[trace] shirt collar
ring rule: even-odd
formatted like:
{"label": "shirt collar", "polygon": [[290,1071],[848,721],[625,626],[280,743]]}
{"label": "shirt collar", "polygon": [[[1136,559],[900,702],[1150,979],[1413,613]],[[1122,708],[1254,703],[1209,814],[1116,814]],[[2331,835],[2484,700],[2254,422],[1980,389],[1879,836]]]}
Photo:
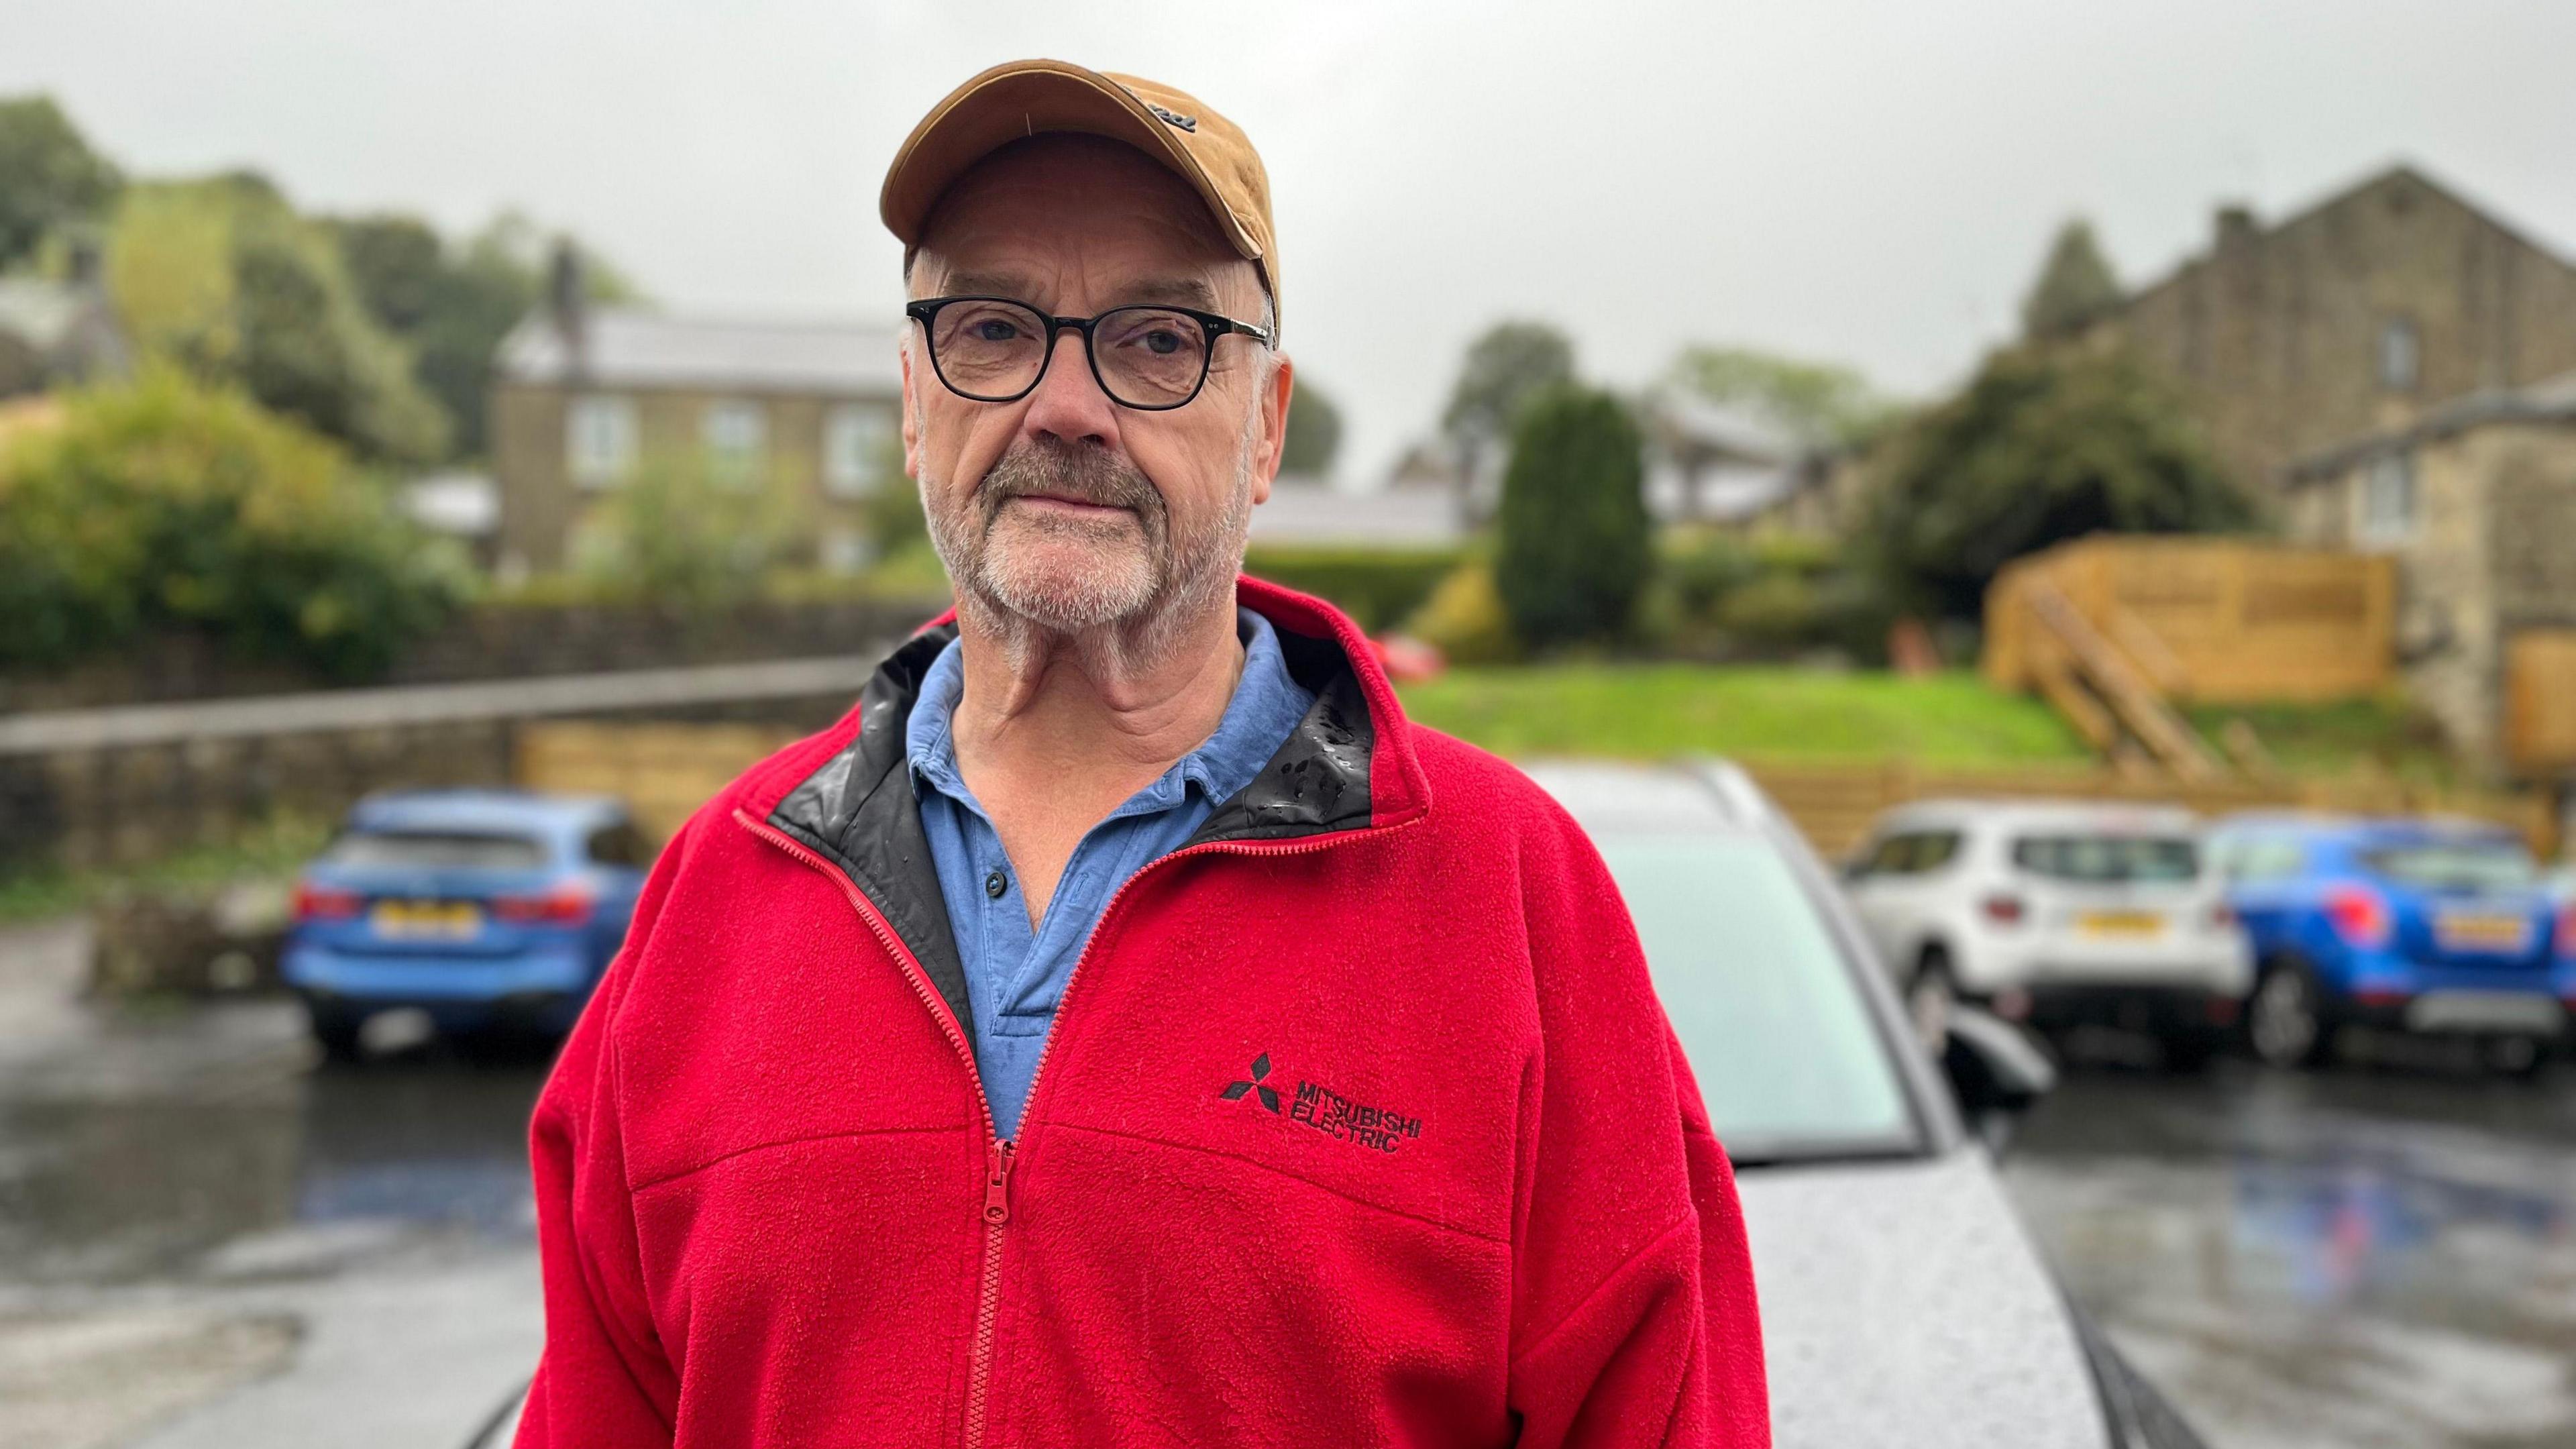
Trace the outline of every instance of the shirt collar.
{"label": "shirt collar", "polygon": [[[1238,634],[1245,651],[1244,669],[1224,714],[1210,736],[1112,813],[1111,819],[1180,805],[1193,786],[1211,803],[1225,800],[1249,785],[1315,700],[1290,674],[1273,625],[1259,613],[1238,606]],[[983,813],[962,779],[954,749],[953,718],[963,690],[962,640],[950,640],[923,675],[906,727],[906,756],[916,781]]]}

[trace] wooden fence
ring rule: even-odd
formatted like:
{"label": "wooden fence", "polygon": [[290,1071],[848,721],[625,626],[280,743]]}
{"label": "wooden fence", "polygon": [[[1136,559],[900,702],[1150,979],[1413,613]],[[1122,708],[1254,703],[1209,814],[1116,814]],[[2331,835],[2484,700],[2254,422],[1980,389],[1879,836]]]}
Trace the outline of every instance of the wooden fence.
{"label": "wooden fence", "polygon": [[[2210,817],[2244,809],[2296,808],[2367,813],[2436,812],[2496,820],[2522,832],[2546,856],[2557,850],[2555,820],[2542,797],[2437,793],[2384,776],[2358,776],[2326,781],[2215,781],[2182,787],[2085,767],[2004,771],[1925,771],[1903,763],[1847,765],[1745,761],[1744,765],[1824,855],[1837,858],[1854,848],[1879,813],[1912,800],[1940,797],[2047,797],[2176,802]],[[741,770],[794,737],[787,732],[751,726],[564,722],[523,725],[518,734],[518,779],[535,788],[621,795],[656,838],[666,838],[705,800]]]}
{"label": "wooden fence", "polygon": [[2034,588],[2052,587],[2166,694],[2180,700],[2216,703],[2311,702],[2370,695],[2394,681],[2395,571],[2387,558],[2255,541],[2199,537],[2095,536],[2015,561],[1998,576],[1987,597],[1983,671],[1999,688],[2034,688],[2042,627],[2028,601]]}

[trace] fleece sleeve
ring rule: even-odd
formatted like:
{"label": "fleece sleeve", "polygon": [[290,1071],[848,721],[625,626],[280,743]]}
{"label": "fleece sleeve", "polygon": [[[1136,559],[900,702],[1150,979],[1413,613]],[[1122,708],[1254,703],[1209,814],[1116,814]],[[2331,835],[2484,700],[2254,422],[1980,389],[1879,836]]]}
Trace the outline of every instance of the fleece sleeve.
{"label": "fleece sleeve", "polygon": [[1524,885],[1540,1031],[1539,1056],[1525,1072],[1509,1397],[1525,1449],[1765,1448],[1769,1419],[1751,1269],[1732,1176],[1647,976],[1636,934],[1605,867],[1568,821],[1551,848],[1531,853]]}
{"label": "fleece sleeve", "polygon": [[621,1133],[616,1055],[611,1027],[637,959],[645,950],[683,849],[685,835],[666,850],[643,894],[624,945],[566,1043],[536,1106],[530,1136],[546,1328],[545,1344],[527,1396],[515,1442],[518,1449],[630,1449],[672,1444],[677,1376],[656,1335],[645,1294]]}

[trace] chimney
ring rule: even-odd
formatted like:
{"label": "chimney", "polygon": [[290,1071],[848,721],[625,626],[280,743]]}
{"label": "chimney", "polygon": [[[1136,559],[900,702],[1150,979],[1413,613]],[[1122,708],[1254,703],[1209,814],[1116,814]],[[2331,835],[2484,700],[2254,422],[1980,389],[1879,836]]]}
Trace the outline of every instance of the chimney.
{"label": "chimney", "polygon": [[576,379],[587,373],[588,306],[582,265],[577,250],[569,239],[557,239],[550,258],[547,297],[548,311],[564,346],[567,375]]}
{"label": "chimney", "polygon": [[2220,253],[2233,252],[2250,244],[2260,235],[2252,208],[2242,204],[2229,204],[2217,209],[2215,221],[2216,246]]}

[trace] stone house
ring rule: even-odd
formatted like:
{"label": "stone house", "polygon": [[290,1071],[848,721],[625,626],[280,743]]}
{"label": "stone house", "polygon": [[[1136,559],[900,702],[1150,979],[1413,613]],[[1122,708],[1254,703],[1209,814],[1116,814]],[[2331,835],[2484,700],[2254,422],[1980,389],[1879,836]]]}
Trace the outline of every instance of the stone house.
{"label": "stone house", "polygon": [[2576,674],[2563,664],[2576,637],[2576,371],[2536,386],[2476,393],[2425,412],[2407,423],[2304,458],[2286,472],[2280,506],[2285,530],[2301,540],[2389,554],[2399,561],[2398,654],[2414,694],[2470,756],[2526,774],[2576,774],[2576,755],[2514,728],[2510,701],[2576,698]]}
{"label": "stone house", "polygon": [[882,488],[911,486],[900,471],[900,333],[891,327],[806,323],[739,323],[588,303],[576,271],[559,258],[548,305],[532,313],[500,345],[491,399],[492,465],[499,493],[498,566],[506,577],[559,569],[574,560],[601,504],[648,466],[697,466],[749,494],[770,488],[790,498],[811,523],[812,564],[852,570],[868,562],[867,506]]}
{"label": "stone house", "polygon": [[74,250],[72,277],[60,281],[29,276],[0,277],[0,398],[26,395],[60,387],[124,377],[132,371],[131,352],[99,275],[96,250],[85,246]]}
{"label": "stone house", "polygon": [[2455,398],[2528,386],[2576,370],[2576,266],[2412,167],[2396,166],[2268,227],[2242,206],[2219,209],[2210,246],[2163,279],[2134,293],[2101,327],[2186,381],[2222,458],[2244,484],[2264,492],[2284,482],[2284,470],[2313,454],[2400,428],[2421,413]]}

